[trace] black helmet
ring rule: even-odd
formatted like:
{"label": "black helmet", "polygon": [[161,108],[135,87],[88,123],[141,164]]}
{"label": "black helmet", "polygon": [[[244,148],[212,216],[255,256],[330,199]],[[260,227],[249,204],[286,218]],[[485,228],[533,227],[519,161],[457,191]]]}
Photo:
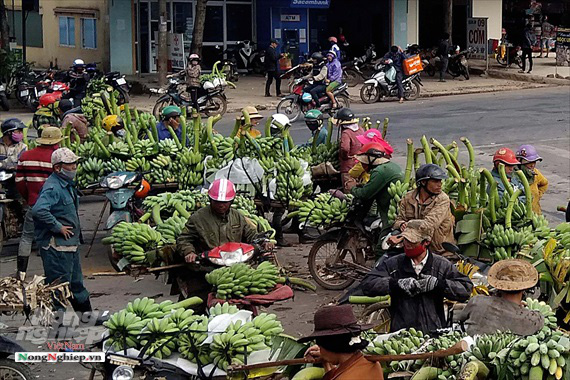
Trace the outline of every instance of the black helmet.
{"label": "black helmet", "polygon": [[446,171],[439,166],[435,164],[425,164],[420,166],[416,172],[416,183],[420,184],[420,181],[425,180],[433,179],[438,180],[443,180],[448,177]]}
{"label": "black helmet", "polygon": [[325,58],[321,52],[316,52],[311,55],[311,58],[316,64],[324,62]]}
{"label": "black helmet", "polygon": [[61,112],[64,113],[68,111],[73,108],[73,104],[71,100],[67,99],[63,99],[59,101],[58,106]]}
{"label": "black helmet", "polygon": [[346,122],[354,120],[355,116],[353,112],[348,108],[344,107],[337,111],[335,118],[337,122]]}
{"label": "black helmet", "polygon": [[4,136],[7,132],[11,132],[17,130],[22,130],[26,127],[24,123],[20,120],[16,118],[11,118],[4,121],[1,126],[1,131]]}

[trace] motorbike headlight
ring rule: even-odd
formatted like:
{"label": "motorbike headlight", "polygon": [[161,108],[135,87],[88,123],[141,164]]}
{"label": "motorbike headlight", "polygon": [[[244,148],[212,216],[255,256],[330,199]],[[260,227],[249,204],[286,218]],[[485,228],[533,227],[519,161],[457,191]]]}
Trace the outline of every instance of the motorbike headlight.
{"label": "motorbike headlight", "polygon": [[208,256],[209,260],[213,263],[217,265],[230,266],[234,264],[245,262],[249,260],[254,254],[254,249],[248,252],[244,252],[240,247],[239,249],[232,251],[220,251],[220,256],[219,258]]}
{"label": "motorbike headlight", "polygon": [[134,377],[134,372],[132,368],[127,366],[119,366],[113,371],[112,375],[112,379],[115,380],[132,380]]}

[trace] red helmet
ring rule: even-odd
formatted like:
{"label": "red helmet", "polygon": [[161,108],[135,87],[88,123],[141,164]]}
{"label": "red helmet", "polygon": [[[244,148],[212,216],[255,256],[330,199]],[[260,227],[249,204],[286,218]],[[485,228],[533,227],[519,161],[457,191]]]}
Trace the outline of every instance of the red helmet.
{"label": "red helmet", "polygon": [[135,193],[136,194],[134,194],[136,198],[145,198],[148,194],[151,188],[149,182],[144,179],[142,179],[139,187]]}
{"label": "red helmet", "polygon": [[235,188],[232,182],[226,179],[222,178],[223,179],[218,179],[213,182],[210,186],[208,192],[210,199],[221,202],[227,202],[232,201],[235,197],[236,193]]}
{"label": "red helmet", "polygon": [[515,153],[510,149],[505,147],[500,147],[495,153],[493,157],[493,163],[500,162],[504,163],[506,165],[517,165],[521,163],[517,160]]}
{"label": "red helmet", "polygon": [[376,160],[382,158],[387,158],[386,150],[383,144],[376,142],[371,142],[362,146],[362,147],[354,158],[363,164],[372,165],[376,165]]}
{"label": "red helmet", "polygon": [[61,93],[46,93],[40,97],[39,102],[40,107],[46,107],[54,103],[60,99],[61,97]]}

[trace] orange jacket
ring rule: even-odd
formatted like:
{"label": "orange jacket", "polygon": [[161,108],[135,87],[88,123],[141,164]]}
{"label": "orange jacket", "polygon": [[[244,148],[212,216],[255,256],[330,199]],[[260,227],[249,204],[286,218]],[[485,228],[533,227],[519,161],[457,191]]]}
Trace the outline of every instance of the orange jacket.
{"label": "orange jacket", "polygon": [[532,211],[538,214],[541,214],[541,210],[540,201],[542,197],[546,191],[548,187],[548,181],[544,175],[537,169],[535,168],[536,173],[532,184],[530,184],[530,188],[532,196]]}
{"label": "orange jacket", "polygon": [[361,352],[356,352],[351,358],[334,369],[327,372],[324,376],[322,380],[362,380],[366,379],[383,380],[383,371],[379,362],[371,362],[366,359]]}

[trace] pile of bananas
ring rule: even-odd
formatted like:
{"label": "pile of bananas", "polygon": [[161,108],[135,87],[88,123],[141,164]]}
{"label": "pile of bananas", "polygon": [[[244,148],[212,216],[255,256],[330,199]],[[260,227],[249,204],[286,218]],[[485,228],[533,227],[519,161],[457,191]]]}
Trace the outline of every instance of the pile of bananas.
{"label": "pile of bananas", "polygon": [[[382,341],[374,340],[372,346],[368,346],[366,352],[370,354],[383,355],[400,355],[412,353],[418,350],[424,343],[426,339],[429,339],[429,336],[423,334],[422,331],[418,331],[411,327],[410,329],[404,330],[388,339]],[[406,361],[394,362],[389,363],[387,368],[392,372],[405,369],[414,362]]]}
{"label": "pile of bananas", "polygon": [[[557,319],[555,313],[550,306],[543,301],[539,301],[528,297],[525,301],[527,305],[527,308],[531,310],[535,310],[540,312],[544,318],[545,327],[554,331],[557,327]],[[545,333],[549,333],[546,329],[541,332]]]}
{"label": "pile of bananas", "polygon": [[172,139],[165,139],[158,142],[158,149],[160,152],[164,154],[172,157],[176,157],[180,150],[178,146],[174,140]]}
{"label": "pile of bananas", "polygon": [[80,188],[84,188],[92,184],[98,183],[100,179],[103,175],[105,171],[104,167],[104,163],[101,159],[93,157],[81,160],[77,168],[77,173],[76,182]]}
{"label": "pile of bananas", "polygon": [[77,146],[77,150],[75,152],[77,155],[83,158],[93,157],[96,153],[95,144],[93,141],[85,141],[84,142]]}
{"label": "pile of bananas", "polygon": [[146,352],[160,359],[169,357],[176,348],[176,339],[174,337],[179,330],[174,322],[171,322],[169,318],[164,318],[160,319],[156,318],[152,318],[147,323],[140,333],[141,337],[140,345],[147,348]]}
{"label": "pile of bananas", "polygon": [[304,190],[302,177],[304,173],[299,160],[293,157],[289,156],[278,161],[276,165],[277,174],[276,179],[276,199],[286,203],[292,200],[299,200],[303,195]]}
{"label": "pile of bananas", "polygon": [[334,168],[338,170],[340,166],[339,159],[339,142],[337,141],[332,143],[329,148],[326,144],[321,144],[317,146],[315,150],[312,154],[311,160],[311,164],[314,166],[322,163],[329,162],[333,165]]}
{"label": "pile of bananas", "polygon": [[255,214],[257,213],[257,210],[255,202],[252,198],[248,197],[245,197],[241,195],[237,195],[234,199],[233,204],[232,202],[232,207],[244,212],[244,213]]}
{"label": "pile of bananas", "polygon": [[116,158],[113,158],[106,160],[103,165],[104,173],[107,174],[114,172],[121,171],[126,171],[126,167],[125,162],[120,159]]}
{"label": "pile of bananas", "polygon": [[536,242],[537,239],[533,232],[532,226],[526,226],[517,231],[512,228],[506,228],[501,224],[495,224],[487,233],[487,240],[495,248],[491,255],[498,261],[515,257],[519,248],[525,245]]}
{"label": "pile of bananas", "polygon": [[177,343],[180,354],[185,358],[193,362],[198,362],[202,365],[205,365],[211,362],[209,354],[209,350],[207,346],[202,344],[208,336],[208,318],[204,316],[200,315],[194,317],[190,323],[179,336]]}
{"label": "pile of bananas", "polygon": [[548,220],[541,214],[537,214],[533,213],[531,220],[532,221],[532,225],[534,229],[534,234],[539,238],[544,238],[549,237],[551,233],[551,229],[550,229]]}
{"label": "pile of bananas", "polygon": [[192,189],[197,186],[203,184],[204,166],[204,157],[201,153],[191,149],[183,148],[182,152],[177,155],[177,160],[173,166],[173,169],[176,174],[178,184],[180,189]]}
{"label": "pile of bananas", "polygon": [[172,171],[172,160],[170,156],[160,154],[154,158],[150,162],[151,168],[151,172],[148,178],[153,183],[170,183],[175,182],[176,178]]}
{"label": "pile of bananas", "polygon": [[138,171],[142,172],[146,172],[150,171],[151,167],[150,162],[144,157],[140,157],[142,156],[137,157],[135,156],[128,160],[125,165],[127,170],[132,172],[136,172]]}
{"label": "pile of bananas", "polygon": [[[425,348],[426,352],[432,352],[440,350],[444,350],[450,348],[463,338],[465,335],[462,333],[457,331],[453,331],[440,336],[441,337],[435,338],[430,340]],[[456,380],[456,374],[460,373],[461,367],[463,363],[463,359],[462,355],[452,355],[445,358],[444,369],[439,378],[444,378],[448,380]],[[424,361],[416,361],[415,365],[423,365]]]}
{"label": "pile of bananas", "polygon": [[145,252],[162,247],[163,241],[161,234],[146,224],[140,223],[133,223],[121,222],[113,228],[111,235],[101,240],[103,244],[111,244],[115,252],[127,259],[131,263],[143,265],[149,265]]}
{"label": "pile of bananas", "polygon": [[347,196],[343,201],[327,193],[323,193],[316,196],[314,200],[308,200],[296,203],[299,207],[297,212],[300,222],[305,224],[305,226],[311,226],[317,228],[326,228],[332,224],[337,223],[341,223],[345,220],[352,200],[352,196]]}
{"label": "pile of bananas", "polygon": [[136,158],[152,156],[158,152],[158,148],[156,144],[152,141],[150,140],[138,140],[134,145],[134,153],[135,151],[134,157]]}
{"label": "pile of bananas", "polygon": [[156,231],[161,234],[165,244],[175,244],[177,238],[181,233],[185,226],[187,219],[184,218],[177,215],[173,215],[162,223],[157,226]]}
{"label": "pile of bananas", "polygon": [[230,267],[225,267],[219,268],[207,274],[205,278],[216,290],[216,298],[221,299],[235,298],[238,297],[242,298],[249,294],[267,294],[269,290],[273,289],[279,280],[279,269],[274,265],[268,262],[263,262],[255,269],[244,263],[235,264]]}
{"label": "pile of bananas", "polygon": [[404,195],[408,192],[409,188],[409,183],[398,180],[398,181],[390,183],[388,190],[388,192],[391,198],[389,207],[388,212],[388,224],[391,225],[393,224],[396,218],[399,211],[399,206],[400,202]]}
{"label": "pile of bananas", "polygon": [[496,332],[498,333],[486,335],[488,334],[479,336],[476,341],[470,352],[466,354],[467,359],[473,356],[478,360],[486,364],[492,362],[500,351],[507,347],[510,343],[517,339],[517,336],[509,332]]}
{"label": "pile of bananas", "polygon": [[114,155],[124,156],[128,157],[130,154],[130,152],[128,144],[121,140],[115,140],[107,146],[107,148],[110,153]]}
{"label": "pile of bananas", "polygon": [[210,319],[216,316],[224,314],[233,314],[237,313],[239,309],[234,305],[230,305],[228,302],[222,304],[218,303],[214,306],[209,309],[208,313],[210,317]]}
{"label": "pile of bananas", "polygon": [[[512,217],[512,221],[513,225],[517,225],[525,221],[526,211],[524,203],[517,199],[514,204],[513,208]],[[501,199],[500,206],[497,210],[497,221],[504,221],[507,209],[508,203],[508,196],[504,195]]]}
{"label": "pile of bananas", "polygon": [[137,315],[124,309],[119,312],[115,313],[106,321],[102,324],[109,330],[109,336],[106,342],[111,349],[117,351],[129,348],[135,348],[139,346],[138,336],[145,325],[146,327],[146,321],[144,321]]}
{"label": "pile of bananas", "polygon": [[216,147],[215,150],[211,143],[204,146],[204,153],[218,158],[225,162],[232,161],[235,157],[236,147],[239,142],[239,137],[232,138],[230,137],[225,137],[220,134],[213,134],[213,143]]}
{"label": "pile of bananas", "polygon": [[200,317],[194,314],[194,310],[190,309],[179,308],[174,310],[168,315],[168,319],[180,330],[186,329],[188,325],[189,326]]}
{"label": "pile of bananas", "polygon": [[244,364],[249,353],[255,351],[264,350],[268,348],[264,343],[265,339],[264,335],[255,327],[252,322],[243,323],[240,319],[229,325],[225,332],[213,336],[213,341],[210,345],[210,357],[215,365],[224,370],[231,364]]}

